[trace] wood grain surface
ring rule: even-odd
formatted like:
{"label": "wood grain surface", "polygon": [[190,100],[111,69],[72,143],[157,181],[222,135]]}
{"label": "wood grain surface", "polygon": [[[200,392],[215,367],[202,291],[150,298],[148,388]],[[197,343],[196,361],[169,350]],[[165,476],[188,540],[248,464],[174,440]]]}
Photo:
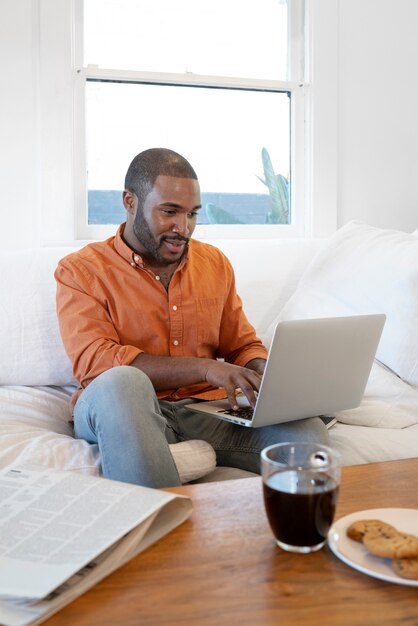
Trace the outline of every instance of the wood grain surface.
{"label": "wood grain surface", "polygon": [[[133,625],[178,626],[218,626],[222,625],[281,626],[305,625],[320,626],[371,626],[418,625],[418,587],[409,587],[380,581],[352,569],[335,557],[328,547],[312,554],[298,555],[284,552],[276,546],[265,516],[262,498],[261,477],[186,486],[169,490],[191,496],[194,507],[192,518],[44,623],[50,626]],[[384,507],[418,508],[418,459],[347,467],[343,470],[337,518],[359,510]]]}

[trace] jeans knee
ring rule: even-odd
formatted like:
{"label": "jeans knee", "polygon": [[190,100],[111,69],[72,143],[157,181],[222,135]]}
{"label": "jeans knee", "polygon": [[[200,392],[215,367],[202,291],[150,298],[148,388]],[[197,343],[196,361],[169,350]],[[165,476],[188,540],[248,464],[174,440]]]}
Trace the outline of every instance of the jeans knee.
{"label": "jeans knee", "polygon": [[158,403],[154,388],[148,376],[142,371],[130,366],[117,366],[102,373],[91,382],[82,393],[75,406],[74,415],[77,432],[81,427],[80,422],[85,421],[89,424],[89,428],[96,433],[101,424],[105,429],[112,428],[114,423],[122,430],[132,424],[142,422],[142,417],[157,410]]}
{"label": "jeans knee", "polygon": [[124,407],[126,411],[130,411],[132,407],[136,407],[141,403],[152,406],[157,402],[154,388],[148,376],[142,371],[130,366],[117,366],[102,373],[91,382],[82,393],[76,404],[74,414],[83,405],[91,410],[94,410],[98,417],[105,415],[116,410]]}
{"label": "jeans knee", "polygon": [[143,371],[131,366],[116,366],[100,374],[91,384],[95,383],[104,385],[108,388],[110,387],[115,391],[119,390],[123,392],[135,390],[140,390],[149,388],[153,389],[152,383],[147,375]]}

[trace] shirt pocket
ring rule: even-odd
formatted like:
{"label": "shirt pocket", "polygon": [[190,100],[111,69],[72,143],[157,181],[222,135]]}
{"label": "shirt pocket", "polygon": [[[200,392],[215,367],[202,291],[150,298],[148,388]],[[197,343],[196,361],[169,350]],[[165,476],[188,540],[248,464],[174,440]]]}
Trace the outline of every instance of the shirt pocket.
{"label": "shirt pocket", "polygon": [[196,303],[197,309],[197,336],[199,353],[203,348],[204,352],[208,349],[212,356],[217,350],[219,343],[219,338],[223,307],[223,302],[222,298],[212,297],[214,298],[199,298]]}

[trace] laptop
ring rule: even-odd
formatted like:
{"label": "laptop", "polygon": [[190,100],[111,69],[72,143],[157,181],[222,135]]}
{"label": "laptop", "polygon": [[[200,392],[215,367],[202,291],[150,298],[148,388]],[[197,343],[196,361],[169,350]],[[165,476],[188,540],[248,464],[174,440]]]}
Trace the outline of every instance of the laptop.
{"label": "laptop", "polygon": [[238,411],[231,410],[228,400],[199,401],[186,405],[190,410],[210,414],[218,418],[241,425],[255,428],[317,416],[333,416],[336,412],[357,407],[361,403],[386,318],[384,314],[361,315],[281,321],[276,325],[254,411],[243,394],[237,394]]}

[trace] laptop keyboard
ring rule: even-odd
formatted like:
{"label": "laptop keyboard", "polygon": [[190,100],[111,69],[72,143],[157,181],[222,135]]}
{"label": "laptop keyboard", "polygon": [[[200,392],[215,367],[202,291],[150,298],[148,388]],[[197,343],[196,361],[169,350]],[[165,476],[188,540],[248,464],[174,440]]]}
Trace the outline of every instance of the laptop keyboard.
{"label": "laptop keyboard", "polygon": [[248,421],[252,420],[253,416],[253,408],[251,407],[242,407],[236,410],[232,409],[228,409],[221,411],[223,413],[229,415],[233,417],[237,417],[241,419],[250,420]]}

